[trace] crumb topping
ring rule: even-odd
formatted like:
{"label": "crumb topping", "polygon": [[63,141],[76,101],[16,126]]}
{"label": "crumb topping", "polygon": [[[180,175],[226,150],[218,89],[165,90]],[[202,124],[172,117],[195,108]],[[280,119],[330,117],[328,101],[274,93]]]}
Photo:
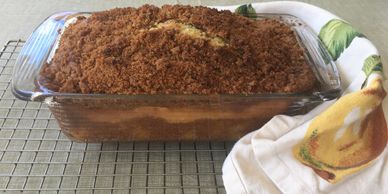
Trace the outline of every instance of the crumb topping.
{"label": "crumb topping", "polygon": [[304,51],[299,44],[292,29],[288,25],[273,19],[252,20],[228,11],[221,11],[205,7],[195,7],[179,5],[167,5],[160,8],[149,5],[145,5],[139,8],[120,8],[94,13],[89,18],[81,17],[64,31],[58,48],[52,60],[43,67],[40,73],[42,85],[53,91],[77,93],[138,94],[250,94],[279,92],[284,93],[302,92],[311,90],[314,86],[316,81],[313,73],[304,56]]}

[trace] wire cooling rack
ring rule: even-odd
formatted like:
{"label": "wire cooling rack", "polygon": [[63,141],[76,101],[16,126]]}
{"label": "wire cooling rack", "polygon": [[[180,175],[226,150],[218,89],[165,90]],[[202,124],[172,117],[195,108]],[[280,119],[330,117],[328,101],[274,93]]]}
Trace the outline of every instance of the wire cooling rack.
{"label": "wire cooling rack", "polygon": [[159,193],[167,194],[174,193],[225,193],[221,176],[221,167],[226,156],[234,142],[171,142],[85,143],[78,143],[68,140],[61,132],[53,116],[44,104],[35,102],[26,102],[15,99],[11,92],[11,75],[16,58],[25,41],[8,41],[0,53],[0,191],[22,191],[26,193],[35,193],[44,191],[44,193]]}

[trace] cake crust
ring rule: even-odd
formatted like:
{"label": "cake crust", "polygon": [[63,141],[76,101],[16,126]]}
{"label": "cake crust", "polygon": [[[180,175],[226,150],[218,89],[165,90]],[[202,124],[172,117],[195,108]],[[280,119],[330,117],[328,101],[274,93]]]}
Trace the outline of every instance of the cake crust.
{"label": "cake crust", "polygon": [[277,93],[292,93],[309,91],[316,85],[316,79],[292,30],[288,25],[273,19],[254,20],[234,14],[229,11],[221,11],[204,7],[196,7],[177,5],[167,5],[160,8],[149,5],[145,5],[139,8],[120,8],[94,13],[88,18],[80,17],[64,31],[54,56],[50,62],[44,65],[40,73],[40,83],[51,91],[73,93],[139,94],[240,94]]}

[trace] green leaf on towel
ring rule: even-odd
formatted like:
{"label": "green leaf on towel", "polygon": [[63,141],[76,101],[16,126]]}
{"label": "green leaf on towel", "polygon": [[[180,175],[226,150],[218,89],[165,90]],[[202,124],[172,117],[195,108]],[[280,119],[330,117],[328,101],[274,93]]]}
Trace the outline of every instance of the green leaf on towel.
{"label": "green leaf on towel", "polygon": [[252,18],[256,18],[257,17],[255,9],[253,8],[251,4],[245,4],[240,6],[235,9],[235,13],[242,15],[246,17]]}
{"label": "green leaf on towel", "polygon": [[363,89],[366,84],[366,82],[371,73],[381,73],[384,77],[383,72],[383,68],[381,60],[381,57],[377,55],[372,55],[365,59],[364,64],[362,68],[362,70],[365,74],[367,78],[366,79],[362,85],[362,87]]}
{"label": "green leaf on towel", "polygon": [[362,68],[363,71],[367,77],[372,73],[375,72],[382,72],[382,65],[380,56],[376,55],[370,55],[364,62],[364,64]]}
{"label": "green leaf on towel", "polygon": [[363,37],[363,35],[356,30],[349,24],[341,20],[337,19],[332,19],[322,27],[321,31],[320,29],[319,37],[322,41],[328,50],[333,59],[333,60],[337,60],[343,51],[351,44],[352,40],[356,37]]}

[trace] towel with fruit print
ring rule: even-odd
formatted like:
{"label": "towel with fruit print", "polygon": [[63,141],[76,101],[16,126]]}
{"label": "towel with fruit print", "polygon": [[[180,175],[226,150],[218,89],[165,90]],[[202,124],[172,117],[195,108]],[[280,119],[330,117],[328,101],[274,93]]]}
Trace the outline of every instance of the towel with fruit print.
{"label": "towel with fruit print", "polygon": [[[366,37],[347,22],[324,10],[308,4],[295,2],[269,2],[218,8],[222,9],[228,9],[251,18],[256,13],[277,13],[293,15],[301,19],[314,30],[326,47],[339,69],[344,93],[339,99],[324,103],[305,115],[291,117],[282,115],[275,117],[260,129],[249,134],[237,142],[225,161],[223,168],[223,177],[225,185],[227,191],[237,193],[239,185],[244,192],[257,191],[267,192],[264,187],[268,187],[270,192],[279,191],[286,193],[309,193],[339,191],[347,192],[354,191],[360,192],[364,191],[387,191],[388,187],[378,183],[388,179],[387,164],[387,154],[386,147],[388,139],[386,121],[384,115],[382,103],[386,93],[383,87],[384,77],[381,59],[375,47]],[[365,186],[352,186],[356,183],[362,184],[362,179],[366,185],[372,176],[373,185]],[[339,189],[336,184],[349,185]],[[348,179],[352,179],[353,183],[349,183]],[[265,186],[265,184],[274,184],[271,186]]]}

